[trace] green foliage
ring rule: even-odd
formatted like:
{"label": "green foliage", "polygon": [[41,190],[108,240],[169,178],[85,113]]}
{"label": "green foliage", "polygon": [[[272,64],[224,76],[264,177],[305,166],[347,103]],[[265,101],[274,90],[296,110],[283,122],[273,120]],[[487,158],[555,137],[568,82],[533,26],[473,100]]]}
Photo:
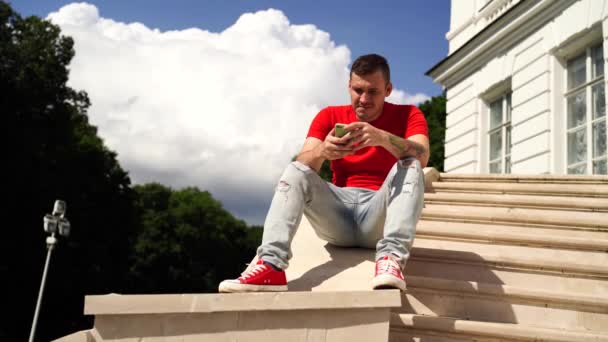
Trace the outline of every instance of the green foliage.
{"label": "green foliage", "polygon": [[439,96],[435,96],[419,105],[420,110],[424,113],[428,124],[430,143],[430,158],[427,166],[436,168],[439,172],[443,171],[445,157],[444,153],[446,121],[446,100],[445,93]]}
{"label": "green foliage", "polygon": [[[324,160],[318,173],[321,178],[328,182],[332,182],[333,173],[331,169],[331,165],[329,160]],[[292,158],[292,161],[296,161],[297,155]]]}
{"label": "green foliage", "polygon": [[328,182],[332,182],[333,173],[330,166],[330,162],[329,160],[325,160],[322,165],[320,171],[319,169],[319,174],[321,178]]}
{"label": "green foliage", "polygon": [[215,292],[220,281],[237,275],[244,269],[245,265],[255,254],[255,249],[261,240],[262,227],[249,227],[242,221],[236,219],[222,208],[221,204],[206,191],[201,191],[196,188],[188,188],[176,191],[162,185],[154,183],[134,187],[138,194],[138,208],[141,218],[139,230],[132,259],[131,274],[134,283],[133,287],[138,293]]}
{"label": "green foliage", "polygon": [[118,164],[115,153],[107,149],[97,134],[96,128],[88,123],[87,110],[90,104],[86,93],[76,91],[65,85],[68,78],[68,65],[74,55],[72,38],[61,36],[58,27],[36,17],[21,18],[4,2],[0,2],[0,96],[6,150],[10,163],[5,164],[4,170],[8,173],[5,197],[9,202],[5,212],[15,222],[3,231],[3,247],[0,251],[0,276],[3,293],[10,294],[4,303],[4,310],[11,313],[10,325],[5,319],[0,326],[0,339],[11,338],[26,339],[31,324],[45,257],[45,234],[42,228],[42,215],[51,211],[54,200],[58,198],[66,201],[68,205],[67,215],[73,226],[72,236],[66,240],[61,239],[52,259],[37,334],[41,341],[64,335],[91,323],[82,314],[84,294],[119,292],[123,289],[127,267],[126,260],[133,235],[133,204],[134,196],[127,173]]}
{"label": "green foliage", "polygon": [[7,173],[4,197],[9,202],[5,207],[5,225],[2,236],[3,246],[0,250],[0,291],[4,293],[3,310],[10,313],[10,319],[0,321],[0,340],[26,340],[30,329],[46,254],[42,221],[44,214],[50,212],[55,198],[67,201],[67,216],[72,224],[72,235],[66,239],[61,238],[52,256],[37,329],[36,341],[48,341],[92,326],[92,317],[83,316],[84,296],[90,294],[125,293],[192,292],[216,291],[218,280],[237,275],[252,256],[261,238],[261,227],[248,228],[242,221],[233,219],[209,193],[192,188],[174,191],[157,183],[131,188],[129,176],[118,163],[116,153],[107,148],[97,134],[97,129],[89,123],[87,113],[90,103],[87,94],[67,86],[69,64],[74,55],[72,38],[62,36],[59,27],[37,17],[21,18],[6,2],[0,1],[0,102],[6,154],[4,169]]}

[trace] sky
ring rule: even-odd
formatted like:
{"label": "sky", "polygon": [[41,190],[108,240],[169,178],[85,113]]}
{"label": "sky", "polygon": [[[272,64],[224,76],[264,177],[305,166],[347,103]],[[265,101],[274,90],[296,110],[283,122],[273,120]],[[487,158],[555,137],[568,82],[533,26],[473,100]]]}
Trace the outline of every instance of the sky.
{"label": "sky", "polygon": [[74,38],[76,54],[70,65],[70,87],[88,92],[92,103],[89,113],[91,123],[99,128],[99,133],[108,147],[117,152],[120,163],[129,173],[133,183],[157,182],[176,188],[195,186],[209,191],[233,214],[251,224],[262,224],[280,174],[291,159],[300,149],[311,121],[321,108],[349,103],[347,90],[348,70],[353,59],[362,54],[378,53],[386,57],[391,67],[391,79],[395,89],[388,102],[417,104],[443,91],[424,73],[447,55],[448,46],[445,35],[449,28],[450,0],[369,1],[221,0],[208,1],[180,0],[171,2],[151,0],[74,2],[54,0],[23,0],[10,2],[14,9],[23,16],[36,15],[50,20],[61,27],[63,33]]}

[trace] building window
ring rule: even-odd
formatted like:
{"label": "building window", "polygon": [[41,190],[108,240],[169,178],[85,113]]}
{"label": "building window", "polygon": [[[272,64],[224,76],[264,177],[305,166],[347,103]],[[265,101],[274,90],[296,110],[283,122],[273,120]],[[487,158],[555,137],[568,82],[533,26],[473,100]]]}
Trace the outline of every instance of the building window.
{"label": "building window", "polygon": [[490,122],[488,134],[489,136],[489,173],[511,173],[511,94],[509,93],[490,103]]}
{"label": "building window", "polygon": [[567,61],[567,90],[566,94],[567,120],[567,174],[608,174],[607,167],[608,154],[607,149],[605,91],[603,46],[601,44],[587,49],[579,55]]}

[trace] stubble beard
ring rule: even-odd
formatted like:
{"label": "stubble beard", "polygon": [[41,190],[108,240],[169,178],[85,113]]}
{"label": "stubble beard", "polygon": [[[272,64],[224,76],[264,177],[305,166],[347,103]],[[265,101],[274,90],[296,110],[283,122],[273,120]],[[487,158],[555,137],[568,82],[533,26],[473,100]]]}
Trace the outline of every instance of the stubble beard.
{"label": "stubble beard", "polygon": [[[368,122],[372,121],[376,119],[380,116],[380,114],[376,108],[367,108],[369,109],[361,108],[355,108],[355,113],[358,120],[364,122]],[[368,110],[375,110],[373,113],[369,113]]]}

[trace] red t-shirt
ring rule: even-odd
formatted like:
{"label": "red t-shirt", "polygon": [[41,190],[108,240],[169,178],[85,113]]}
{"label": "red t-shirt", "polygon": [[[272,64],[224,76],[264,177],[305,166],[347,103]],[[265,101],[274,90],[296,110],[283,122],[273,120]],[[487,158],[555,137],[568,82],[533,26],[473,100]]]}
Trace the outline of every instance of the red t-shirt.
{"label": "red t-shirt", "polygon": [[[333,172],[333,184],[342,187],[358,187],[376,190],[380,188],[390,170],[397,160],[389,151],[378,146],[364,148],[357,151],[353,155],[349,155],[341,159],[331,161],[331,168]],[[416,107],[412,105],[397,105],[385,102],[381,116],[369,124],[400,137],[407,138],[413,135],[420,134],[428,135],[427,123],[423,113]],[[314,137],[323,141],[337,123],[347,124],[358,121],[355,113],[351,105],[327,107],[320,111],[311,123],[307,137]]]}

